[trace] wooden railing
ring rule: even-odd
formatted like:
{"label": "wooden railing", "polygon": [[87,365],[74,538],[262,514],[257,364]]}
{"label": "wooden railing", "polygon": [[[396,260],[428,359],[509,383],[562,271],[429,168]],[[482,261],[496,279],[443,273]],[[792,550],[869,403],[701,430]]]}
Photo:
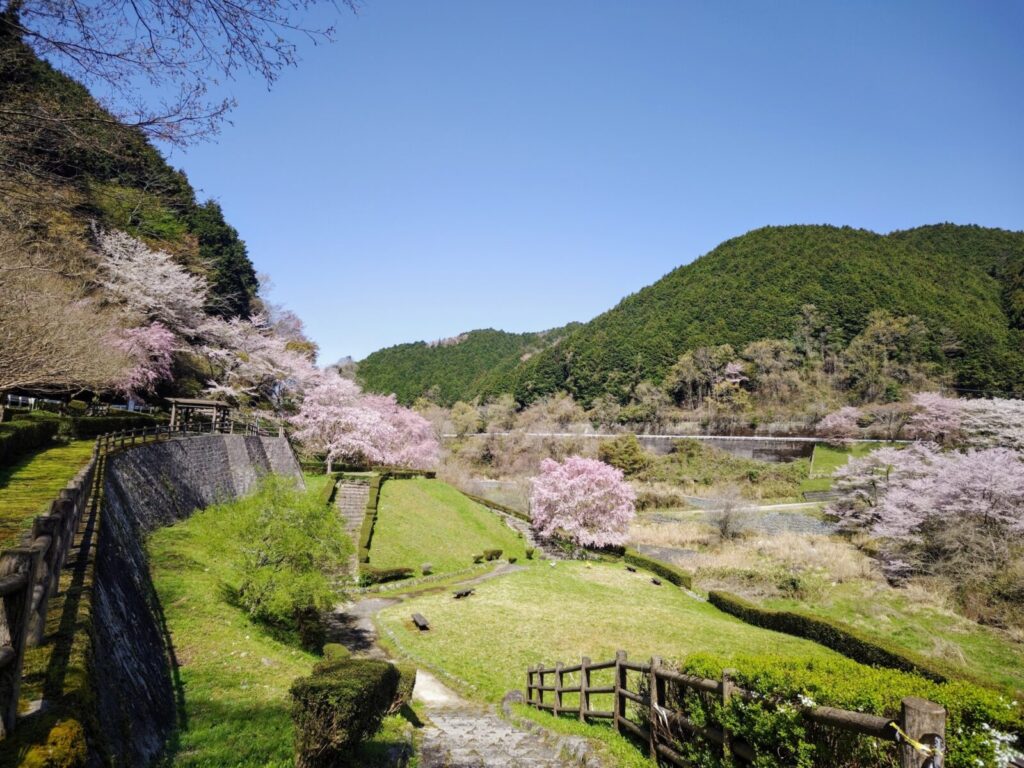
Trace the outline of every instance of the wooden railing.
{"label": "wooden railing", "polygon": [[[629,734],[645,742],[650,758],[682,768],[692,765],[678,750],[673,733],[699,737],[721,751],[723,756],[741,766],[756,760],[755,747],[732,735],[724,724],[716,727],[698,725],[680,712],[667,709],[667,687],[673,685],[714,697],[726,705],[733,697],[764,700],[762,696],[735,686],[727,669],[719,681],[684,674],[664,665],[658,657],[642,663],[630,661],[625,651],[617,651],[615,660],[595,663],[584,657],[579,665],[566,666],[560,663],[552,667],[532,666],[526,672],[527,705],[559,715],[573,715],[583,722],[592,719],[611,719],[617,732]],[[945,736],[945,710],[935,703],[914,697],[903,698],[900,719],[895,721],[873,715],[819,706],[802,707],[802,716],[815,725],[892,742],[897,746],[901,768],[941,768]],[[612,709],[594,709],[595,696],[611,697]],[[610,671],[610,680],[595,685],[592,674]],[[630,672],[642,677],[644,685],[630,686]],[[578,681],[565,681],[578,675]]]}

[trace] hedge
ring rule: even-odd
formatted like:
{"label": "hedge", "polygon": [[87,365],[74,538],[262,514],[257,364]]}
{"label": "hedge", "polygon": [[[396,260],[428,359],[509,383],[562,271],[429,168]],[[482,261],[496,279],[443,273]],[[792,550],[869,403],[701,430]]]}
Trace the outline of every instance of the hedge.
{"label": "hedge", "polygon": [[631,548],[627,547],[624,552],[623,559],[628,564],[651,571],[671,583],[682,588],[691,589],[692,585],[692,574],[673,565],[650,558]]}
{"label": "hedge", "polygon": [[399,673],[399,682],[396,691],[395,697],[387,713],[389,715],[398,713],[402,708],[411,702],[417,674],[417,667],[413,664],[398,663],[394,665]]}
{"label": "hedge", "polygon": [[337,486],[337,479],[330,475],[325,483],[320,499],[320,503],[325,506],[329,505],[333,501]]}
{"label": "hedge", "polygon": [[76,439],[84,439],[93,438],[107,433],[127,430],[151,428],[160,423],[153,417],[145,414],[133,413],[124,414],[60,419],[59,426],[61,436]]}
{"label": "hedge", "polygon": [[481,505],[515,517],[529,523],[531,518],[527,514],[508,506],[497,503],[483,497],[468,493],[459,489],[462,494],[471,500]]}
{"label": "hedge", "polygon": [[709,602],[720,610],[736,617],[749,624],[814,641],[860,663],[916,673],[934,682],[947,682],[948,676],[937,669],[933,663],[916,657],[905,649],[888,647],[877,639],[869,639],[850,626],[816,617],[789,611],[778,611],[760,607],[730,593],[713,591],[708,596]]}
{"label": "hedge", "polygon": [[367,586],[410,578],[414,575],[414,569],[409,567],[379,568],[366,564],[363,564],[360,569],[360,585]]}
{"label": "hedge", "polygon": [[[762,695],[751,700],[734,695],[727,710],[718,702],[690,693],[682,703],[682,714],[712,728],[726,719],[732,735],[751,744],[759,754],[758,765],[764,768],[789,768],[795,765],[834,768],[896,768],[899,764],[895,744],[815,726],[800,715],[802,707],[814,704],[898,719],[901,699],[912,695],[938,703],[947,710],[945,767],[950,768],[1004,768],[1006,746],[1000,744],[995,735],[1024,735],[1024,708],[1020,702],[994,691],[963,681],[940,683],[910,672],[884,668],[869,668],[845,658],[805,660],[781,657],[768,653],[727,656],[696,654],[688,657],[677,667],[685,673],[709,679],[720,679],[724,669],[730,668],[735,684]],[[706,765],[707,744],[698,738],[683,745],[684,755],[698,765]],[[680,696],[669,690],[669,707],[676,709]]]}
{"label": "hedge", "polygon": [[316,664],[312,676],[296,679],[289,690],[293,699],[292,712],[295,729],[297,768],[327,768],[347,764],[352,749],[377,731],[385,715],[395,700],[401,674],[395,666],[385,661],[366,659],[347,659]]}
{"label": "hedge", "polygon": [[45,446],[57,436],[59,428],[59,422],[55,419],[35,419],[33,420],[16,420],[0,424],[0,465],[9,463],[20,454]]}

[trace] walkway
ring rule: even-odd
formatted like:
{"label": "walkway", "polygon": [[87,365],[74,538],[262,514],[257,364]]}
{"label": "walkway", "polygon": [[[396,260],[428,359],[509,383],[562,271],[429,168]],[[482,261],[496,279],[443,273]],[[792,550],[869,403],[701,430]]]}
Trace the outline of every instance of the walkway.
{"label": "walkway", "polygon": [[[556,736],[538,726],[523,728],[501,717],[490,708],[464,699],[424,669],[418,669],[413,697],[423,705],[428,719],[421,732],[419,768],[565,768],[569,766],[600,766],[600,762],[591,754],[586,740],[580,737]],[[329,622],[329,637],[332,642],[339,642],[354,652],[368,657],[384,659],[387,655],[377,642],[377,633],[373,618],[380,610],[404,601],[403,595],[390,595],[386,597],[374,596],[337,608]],[[439,586],[436,590],[451,591],[522,570],[521,566],[505,564],[489,572],[458,583]]]}

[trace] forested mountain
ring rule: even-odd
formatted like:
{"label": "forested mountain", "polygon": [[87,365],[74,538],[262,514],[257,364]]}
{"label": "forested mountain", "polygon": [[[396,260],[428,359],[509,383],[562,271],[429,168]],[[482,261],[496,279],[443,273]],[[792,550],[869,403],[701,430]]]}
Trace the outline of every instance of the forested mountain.
{"label": "forested mountain", "polygon": [[759,338],[791,338],[803,305],[814,304],[833,344],[844,345],[864,328],[870,311],[877,309],[919,317],[928,328],[933,359],[960,387],[995,390],[1018,389],[1024,377],[1024,233],[978,227],[941,224],[883,235],[847,227],[817,226],[765,227],[725,242],[711,252],[623,300],[618,306],[569,332],[561,341],[514,365],[503,364],[490,375],[481,375],[486,365],[466,366],[474,358],[420,345],[402,345],[370,356],[360,367],[371,386],[395,385],[404,378],[414,382],[404,394],[418,394],[431,385],[443,386],[447,399],[513,393],[521,403],[564,390],[586,405],[607,392],[625,401],[640,380],[660,381],[682,353],[695,348],[729,343],[738,349]]}
{"label": "forested mountain", "polygon": [[32,242],[65,251],[71,259],[90,245],[90,223],[105,229],[120,229],[173,256],[183,265],[208,281],[211,291],[210,311],[223,316],[248,315],[258,287],[255,272],[237,231],[226,222],[219,205],[215,201],[200,202],[184,174],[172,168],[137,128],[126,127],[107,111],[80,85],[41,60],[20,40],[8,17],[0,18],[0,229],[30,233]]}
{"label": "forested mountain", "polygon": [[517,367],[534,354],[556,343],[575,328],[576,324],[538,333],[515,334],[489,329],[472,331],[453,338],[434,342],[419,342],[403,344],[377,351],[359,363],[357,378],[368,391],[396,394],[400,402],[407,404],[426,394],[440,404],[450,405],[456,401],[472,399],[478,392],[492,390],[510,377]]}

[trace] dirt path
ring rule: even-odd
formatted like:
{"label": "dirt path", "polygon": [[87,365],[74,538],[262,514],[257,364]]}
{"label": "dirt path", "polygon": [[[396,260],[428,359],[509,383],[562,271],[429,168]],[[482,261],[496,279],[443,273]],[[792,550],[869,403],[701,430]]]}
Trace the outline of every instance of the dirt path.
{"label": "dirt path", "polygon": [[[428,719],[421,732],[419,768],[563,768],[567,766],[596,766],[600,763],[591,755],[585,738],[556,736],[538,728],[522,728],[499,716],[493,709],[464,699],[426,670],[418,669],[413,697],[425,708]],[[375,658],[388,658],[379,644],[373,618],[382,609],[407,600],[404,595],[372,596],[338,607],[330,621],[330,637],[333,642],[340,642],[354,652]],[[522,570],[522,566],[505,564],[485,574],[444,586],[431,591],[452,591]]]}

